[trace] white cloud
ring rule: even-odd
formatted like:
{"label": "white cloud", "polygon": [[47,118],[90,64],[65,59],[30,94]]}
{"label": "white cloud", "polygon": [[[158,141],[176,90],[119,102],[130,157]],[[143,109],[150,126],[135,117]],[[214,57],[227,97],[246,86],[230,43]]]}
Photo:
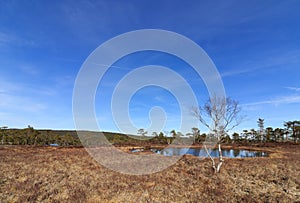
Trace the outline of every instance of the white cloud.
{"label": "white cloud", "polygon": [[253,71],[260,69],[258,68],[262,68],[258,66],[254,67],[255,66],[248,68],[242,68],[230,70],[222,73],[221,74],[222,79],[224,77],[226,77],[233,76],[242,74],[250,72],[255,72]]}
{"label": "white cloud", "polygon": [[3,44],[11,42],[13,39],[10,35],[6,34],[7,33],[0,32],[0,44]]}
{"label": "white cloud", "polygon": [[[53,90],[49,89],[35,88],[31,88],[24,84],[21,84],[9,82],[4,80],[5,79],[0,79],[0,107],[2,111],[11,111],[13,110],[31,112],[37,112],[43,110],[47,108],[47,105],[42,102],[39,101],[39,98],[43,95],[52,95],[56,93]],[[25,95],[31,95],[29,96],[23,96]]]}
{"label": "white cloud", "polygon": [[36,68],[35,67],[26,65],[27,66],[21,66],[20,69],[23,73],[34,76],[37,76],[39,72],[40,71]]}
{"label": "white cloud", "polygon": [[6,81],[1,78],[0,79],[0,91],[2,94],[5,93],[13,92],[15,91],[19,91],[23,89],[22,87],[13,83]]}
{"label": "white cloud", "polygon": [[26,94],[28,95],[37,94],[40,96],[42,95],[51,96],[55,95],[57,92],[55,89],[46,87],[34,87],[34,88],[27,84],[19,83],[15,83],[7,81],[2,78],[0,78],[0,94],[17,95],[22,95]]}
{"label": "white cloud", "polygon": [[164,98],[161,96],[155,96],[154,99],[159,102],[165,102]]}
{"label": "white cloud", "polygon": [[8,45],[25,46],[35,46],[36,44],[36,42],[32,40],[23,38],[18,36],[14,34],[8,33],[0,32],[0,46]]}
{"label": "white cloud", "polygon": [[267,56],[263,56],[263,58],[259,59],[259,58],[254,61],[256,62],[248,62],[244,64],[243,64],[238,68],[234,68],[228,71],[221,73],[222,78],[223,77],[234,76],[247,73],[258,71],[262,69],[266,69],[275,67],[276,66],[282,66],[282,65],[286,66],[287,64],[300,62],[300,50],[294,50],[282,55],[282,52],[277,53],[273,53],[272,55]]}
{"label": "white cloud", "polygon": [[296,91],[300,91],[300,87],[286,87],[284,88]]}
{"label": "white cloud", "polygon": [[287,96],[279,97],[275,99],[266,100],[257,102],[249,103],[241,105],[244,106],[248,108],[250,107],[268,104],[275,105],[287,104],[296,103],[300,103],[300,95],[289,95],[291,96]]}
{"label": "white cloud", "polygon": [[8,111],[14,110],[32,112],[38,112],[42,110],[46,109],[46,105],[42,103],[38,102],[35,101],[29,98],[15,95],[8,94],[4,93],[5,94],[0,94],[0,108],[3,110],[10,110]]}

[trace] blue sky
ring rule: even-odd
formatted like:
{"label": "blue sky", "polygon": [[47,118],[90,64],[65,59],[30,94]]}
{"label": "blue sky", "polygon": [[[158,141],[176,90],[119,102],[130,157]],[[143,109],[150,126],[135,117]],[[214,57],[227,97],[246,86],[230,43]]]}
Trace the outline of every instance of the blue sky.
{"label": "blue sky", "polygon": [[[72,94],[75,80],[82,64],[92,51],[107,40],[120,34],[139,29],[163,29],[179,33],[193,40],[205,50],[215,64],[221,75],[227,95],[239,101],[247,118],[236,130],[257,128],[256,120],[260,117],[265,119],[265,126],[283,127],[283,121],[300,119],[300,2],[294,1],[131,1],[0,1],[0,126],[23,128],[31,125],[36,128],[67,129],[74,129],[72,110]],[[201,80],[197,78],[184,62],[165,54],[153,52],[146,52],[131,55],[117,61],[101,81],[102,88],[97,91],[95,109],[101,130],[110,131],[118,131],[113,121],[110,109],[111,97],[114,85],[127,73],[138,67],[153,64],[166,66],[177,72],[187,79],[196,93],[200,103],[205,101],[207,97],[206,87]],[[177,128],[180,117],[176,100],[169,91],[157,87],[146,87],[137,92],[132,98],[129,105],[130,116],[137,128],[147,128],[149,124],[149,110],[154,106],[161,106],[168,120],[163,130],[168,131]],[[166,74],[165,79],[174,82]],[[206,131],[203,126],[199,126],[202,131]]]}

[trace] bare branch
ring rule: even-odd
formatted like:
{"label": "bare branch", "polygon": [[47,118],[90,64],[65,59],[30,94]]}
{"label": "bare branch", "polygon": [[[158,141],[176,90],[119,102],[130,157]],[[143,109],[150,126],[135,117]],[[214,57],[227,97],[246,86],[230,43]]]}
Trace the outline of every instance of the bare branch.
{"label": "bare branch", "polygon": [[201,123],[209,129],[211,130],[211,129],[208,123],[206,122],[201,113],[202,112],[201,110],[201,106],[200,108],[196,107],[192,107],[192,108],[191,112],[194,117],[198,119]]}

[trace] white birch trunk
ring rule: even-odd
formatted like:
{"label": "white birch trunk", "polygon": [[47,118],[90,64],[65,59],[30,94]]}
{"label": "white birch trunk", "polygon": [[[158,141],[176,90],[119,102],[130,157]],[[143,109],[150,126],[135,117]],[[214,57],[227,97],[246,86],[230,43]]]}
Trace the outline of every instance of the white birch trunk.
{"label": "white birch trunk", "polygon": [[217,167],[217,171],[215,172],[220,172],[220,169],[223,163],[223,158],[222,154],[221,145],[222,144],[218,143],[219,158],[219,162]]}
{"label": "white birch trunk", "polygon": [[207,146],[206,148],[206,144],[204,144],[204,148],[205,148],[207,154],[211,160],[212,162],[212,167],[214,171],[215,174],[217,171],[215,164],[215,162],[213,158],[208,151]]}

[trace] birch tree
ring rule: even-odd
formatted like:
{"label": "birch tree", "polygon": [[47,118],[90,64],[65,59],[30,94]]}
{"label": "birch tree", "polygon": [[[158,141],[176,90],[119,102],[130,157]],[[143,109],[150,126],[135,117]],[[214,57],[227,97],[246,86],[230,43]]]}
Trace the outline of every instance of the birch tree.
{"label": "birch tree", "polygon": [[203,144],[206,151],[208,155],[212,162],[212,167],[215,173],[220,172],[221,167],[224,161],[222,154],[221,144],[224,138],[228,133],[230,131],[237,126],[243,121],[243,116],[239,116],[241,109],[238,102],[230,98],[226,98],[214,96],[209,99],[203,106],[197,107],[192,107],[192,114],[206,127],[210,130],[211,134],[217,145],[218,149],[218,157],[216,160],[212,157],[208,151],[207,147],[207,143]]}

